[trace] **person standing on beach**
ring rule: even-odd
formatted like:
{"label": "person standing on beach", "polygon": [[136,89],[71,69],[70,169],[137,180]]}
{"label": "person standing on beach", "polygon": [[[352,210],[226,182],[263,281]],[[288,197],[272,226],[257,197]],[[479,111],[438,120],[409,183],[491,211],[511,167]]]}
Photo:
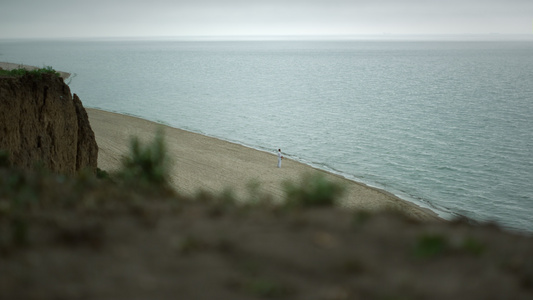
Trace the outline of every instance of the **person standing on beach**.
{"label": "person standing on beach", "polygon": [[278,149],[278,166],[276,167],[281,168],[281,162],[283,158],[283,157],[281,153],[281,149]]}

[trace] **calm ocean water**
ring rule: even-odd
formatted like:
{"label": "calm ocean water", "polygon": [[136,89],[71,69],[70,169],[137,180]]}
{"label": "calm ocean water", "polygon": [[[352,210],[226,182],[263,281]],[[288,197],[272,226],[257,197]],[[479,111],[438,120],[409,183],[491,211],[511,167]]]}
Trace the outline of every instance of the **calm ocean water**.
{"label": "calm ocean water", "polygon": [[533,232],[533,42],[438,42],[374,41],[280,42],[90,41],[0,41],[0,61],[46,66],[73,73],[70,83],[71,91],[79,95],[85,106],[134,115],[267,151],[281,148],[288,156],[303,162],[391,192],[403,198],[434,210],[444,217],[463,215],[481,221],[494,221],[509,229]]}

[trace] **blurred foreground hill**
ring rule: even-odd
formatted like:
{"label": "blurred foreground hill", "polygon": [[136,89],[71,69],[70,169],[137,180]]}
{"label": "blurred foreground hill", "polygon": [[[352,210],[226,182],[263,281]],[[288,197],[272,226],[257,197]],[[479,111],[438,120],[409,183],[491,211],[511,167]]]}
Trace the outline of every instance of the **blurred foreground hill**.
{"label": "blurred foreground hill", "polygon": [[[35,150],[38,154],[15,155],[12,149],[0,156],[0,299],[533,299],[533,238],[529,235],[504,231],[494,224],[473,225],[463,220],[447,222],[420,222],[395,212],[372,213],[342,209],[334,205],[336,192],[319,200],[308,193],[307,177],[300,183],[291,185],[286,205],[272,203],[267,198],[241,202],[226,194],[217,195],[201,192],[193,199],[178,194],[167,185],[164,164],[164,144],[158,136],[150,146],[133,142],[131,153],[124,158],[122,170],[114,174],[93,171],[96,166],[77,168],[69,164],[47,163],[43,137],[39,146],[37,135],[28,138],[22,134],[27,154]],[[2,118],[12,120],[9,112],[32,113],[48,105],[57,88],[67,100],[53,98],[66,106],[75,105],[60,82],[43,76],[44,84],[35,78],[25,79],[30,82],[1,89],[2,95],[35,95],[35,108],[0,110]],[[9,132],[24,130],[26,118],[35,127],[41,126],[30,118],[19,117],[17,124],[23,128],[9,127]],[[77,134],[77,143],[92,144],[91,135]],[[43,164],[21,163],[19,157],[39,158]],[[63,108],[45,115],[58,117],[59,111],[72,114],[73,108]],[[53,169],[57,165],[70,165],[63,170]],[[338,190],[321,181],[326,190]],[[78,161],[77,155],[68,154],[72,160]],[[55,142],[45,147],[58,147]]]}

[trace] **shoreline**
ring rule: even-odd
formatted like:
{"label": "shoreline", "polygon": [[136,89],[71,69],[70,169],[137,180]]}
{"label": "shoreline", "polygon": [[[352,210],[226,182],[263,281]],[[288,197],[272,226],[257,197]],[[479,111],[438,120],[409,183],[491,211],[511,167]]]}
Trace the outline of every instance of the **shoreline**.
{"label": "shoreline", "polygon": [[254,197],[251,193],[251,186],[255,185],[254,194],[269,195],[277,202],[284,199],[283,181],[299,182],[304,175],[320,173],[328,179],[339,183],[345,186],[345,192],[340,202],[342,207],[372,211],[391,209],[400,211],[411,217],[428,221],[443,220],[437,213],[430,209],[400,198],[392,193],[347,178],[341,175],[330,172],[290,159],[284,159],[280,169],[276,168],[277,158],[274,151],[271,153],[239,144],[146,120],[138,117],[91,108],[86,108],[91,126],[95,134],[99,148],[98,167],[107,171],[113,171],[119,168],[121,156],[128,153],[131,136],[137,136],[141,142],[148,142],[152,140],[158,127],[163,130],[167,150],[173,161],[170,173],[172,186],[180,193],[193,196],[201,190],[213,193],[220,193],[230,190],[237,199],[250,199]]}

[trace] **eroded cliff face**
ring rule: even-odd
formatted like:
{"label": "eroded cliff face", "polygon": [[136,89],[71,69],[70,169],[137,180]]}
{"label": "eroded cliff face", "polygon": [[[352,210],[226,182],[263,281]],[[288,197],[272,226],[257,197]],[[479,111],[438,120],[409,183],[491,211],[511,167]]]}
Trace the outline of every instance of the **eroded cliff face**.
{"label": "eroded cliff face", "polygon": [[44,74],[41,75],[27,75],[20,77],[6,77],[0,78],[0,149],[8,152],[11,164],[24,169],[32,169],[37,163],[52,171],[65,174],[73,174],[83,169],[87,169],[96,172],[98,149],[94,134],[90,126],[87,114],[77,94],[72,96],[69,88],[60,77]]}

